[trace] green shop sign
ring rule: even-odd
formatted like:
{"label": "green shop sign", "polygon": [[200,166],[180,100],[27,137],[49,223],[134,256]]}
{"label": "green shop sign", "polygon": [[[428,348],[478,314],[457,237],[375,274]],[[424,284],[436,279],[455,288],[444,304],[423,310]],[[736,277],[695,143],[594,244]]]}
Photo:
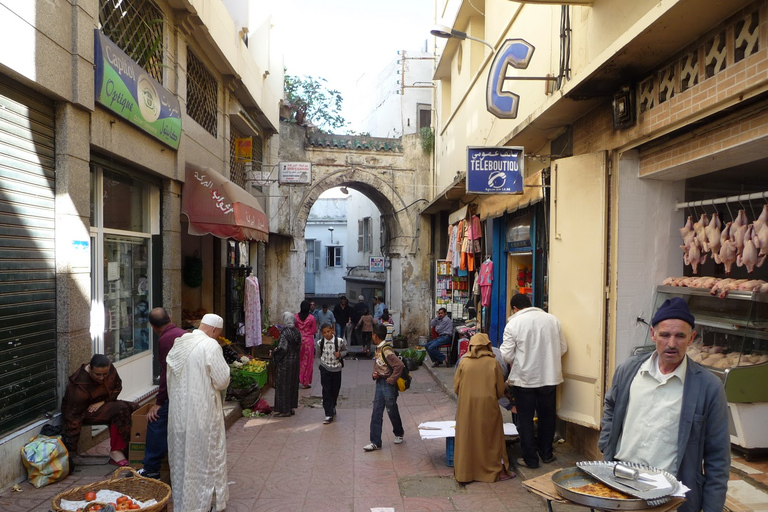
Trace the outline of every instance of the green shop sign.
{"label": "green shop sign", "polygon": [[155,137],[174,149],[178,149],[181,136],[181,123],[180,104],[176,96],[162,86],[124,52],[98,30],[95,30],[95,57],[96,67],[95,80],[96,102]]}

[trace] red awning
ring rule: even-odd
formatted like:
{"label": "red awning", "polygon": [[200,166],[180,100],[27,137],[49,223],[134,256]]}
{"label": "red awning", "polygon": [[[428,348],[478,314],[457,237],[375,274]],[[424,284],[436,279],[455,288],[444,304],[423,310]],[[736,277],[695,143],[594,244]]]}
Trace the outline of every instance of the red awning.
{"label": "red awning", "polygon": [[268,241],[268,219],[255,197],[211,169],[194,166],[186,166],[186,179],[182,194],[182,213],[189,218],[189,233],[193,235],[211,234],[224,239],[231,238],[237,240]]}

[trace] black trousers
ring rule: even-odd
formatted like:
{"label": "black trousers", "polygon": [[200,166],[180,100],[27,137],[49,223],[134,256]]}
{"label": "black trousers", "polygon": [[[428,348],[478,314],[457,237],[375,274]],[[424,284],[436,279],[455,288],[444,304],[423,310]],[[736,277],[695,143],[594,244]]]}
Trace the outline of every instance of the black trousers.
{"label": "black trousers", "polygon": [[320,364],[319,370],[320,368],[322,391],[322,399],[324,411],[327,417],[334,417],[336,413],[336,405],[341,385],[342,375],[341,371],[336,372],[328,370]]}
{"label": "black trousers", "polygon": [[[526,388],[513,386],[513,391],[518,420],[517,427],[520,438],[523,458],[527,466],[534,468],[539,466],[539,455],[543,459],[548,460],[552,458],[556,418],[556,385],[536,388]],[[534,428],[534,413],[538,418],[538,433]]]}

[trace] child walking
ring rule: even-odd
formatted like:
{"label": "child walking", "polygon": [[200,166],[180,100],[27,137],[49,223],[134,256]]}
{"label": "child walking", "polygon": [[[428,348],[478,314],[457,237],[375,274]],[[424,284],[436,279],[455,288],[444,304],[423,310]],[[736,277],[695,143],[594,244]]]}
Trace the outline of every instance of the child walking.
{"label": "child walking", "polygon": [[319,368],[321,376],[322,398],[325,417],[323,424],[331,424],[336,414],[336,406],[341,384],[343,360],[347,353],[347,347],[344,339],[337,337],[331,324],[326,323],[321,326],[321,337],[317,345],[317,349],[320,356],[320,363]]}

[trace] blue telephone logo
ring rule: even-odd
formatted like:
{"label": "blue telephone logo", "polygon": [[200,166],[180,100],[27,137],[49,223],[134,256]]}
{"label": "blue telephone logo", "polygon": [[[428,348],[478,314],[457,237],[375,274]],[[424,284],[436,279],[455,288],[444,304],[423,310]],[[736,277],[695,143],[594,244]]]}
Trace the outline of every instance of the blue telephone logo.
{"label": "blue telephone logo", "polygon": [[499,118],[506,119],[513,119],[517,117],[520,99],[519,95],[506,91],[501,90],[507,78],[506,72],[509,65],[517,69],[527,69],[536,47],[522,39],[507,39],[494,58],[488,78],[486,97],[487,110]]}

